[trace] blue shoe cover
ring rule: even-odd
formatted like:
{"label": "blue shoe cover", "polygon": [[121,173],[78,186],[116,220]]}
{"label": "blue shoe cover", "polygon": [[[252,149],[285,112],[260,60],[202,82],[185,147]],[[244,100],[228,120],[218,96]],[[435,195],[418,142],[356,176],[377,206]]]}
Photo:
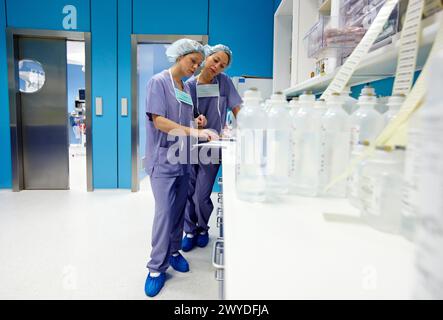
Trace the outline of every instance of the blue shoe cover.
{"label": "blue shoe cover", "polygon": [[188,272],[189,270],[189,265],[185,258],[180,254],[179,255],[175,257],[171,255],[169,259],[169,263],[172,268],[179,272]]}
{"label": "blue shoe cover", "polygon": [[209,241],[209,236],[207,231],[206,233],[202,235],[203,234],[198,234],[197,239],[197,245],[202,248],[207,246],[205,245],[207,245]]}
{"label": "blue shoe cover", "polygon": [[149,273],[145,283],[145,294],[150,297],[153,297],[157,295],[163,287],[166,280],[166,275],[165,273],[161,273],[158,277],[151,277],[150,273]]}
{"label": "blue shoe cover", "polygon": [[188,235],[185,235],[182,240],[182,250],[185,252],[191,251],[195,246],[195,242],[196,238],[195,236],[192,238],[186,236]]}

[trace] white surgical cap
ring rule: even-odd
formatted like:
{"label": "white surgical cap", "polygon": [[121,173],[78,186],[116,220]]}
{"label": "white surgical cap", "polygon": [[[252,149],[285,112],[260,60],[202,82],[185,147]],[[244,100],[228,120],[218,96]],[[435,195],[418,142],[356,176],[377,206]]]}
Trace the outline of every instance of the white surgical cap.
{"label": "white surgical cap", "polygon": [[227,54],[229,58],[228,65],[227,67],[231,64],[232,60],[232,52],[229,47],[221,44],[218,44],[213,46],[205,45],[204,48],[206,56],[209,56],[216,53],[221,51],[226,53]]}
{"label": "white surgical cap", "polygon": [[178,40],[173,43],[167,48],[166,53],[168,60],[175,63],[179,57],[183,56],[188,54],[197,52],[202,54],[203,58],[205,58],[205,53],[202,45],[198,42],[194,40],[184,38],[179,40]]}

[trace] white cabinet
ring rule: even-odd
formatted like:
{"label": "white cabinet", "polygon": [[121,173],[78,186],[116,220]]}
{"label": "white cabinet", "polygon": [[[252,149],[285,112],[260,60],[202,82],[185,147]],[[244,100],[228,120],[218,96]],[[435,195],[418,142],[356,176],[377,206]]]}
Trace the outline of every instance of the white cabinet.
{"label": "white cabinet", "polygon": [[[319,18],[320,13],[324,15],[332,15],[331,26],[338,25],[338,19],[341,0],[327,0],[323,2],[316,0],[282,0],[280,5],[274,16],[274,91],[280,91],[296,85],[309,79],[313,70],[315,70],[315,59],[309,58],[304,40],[305,36]],[[329,68],[333,71],[336,65],[335,59],[329,59]]]}

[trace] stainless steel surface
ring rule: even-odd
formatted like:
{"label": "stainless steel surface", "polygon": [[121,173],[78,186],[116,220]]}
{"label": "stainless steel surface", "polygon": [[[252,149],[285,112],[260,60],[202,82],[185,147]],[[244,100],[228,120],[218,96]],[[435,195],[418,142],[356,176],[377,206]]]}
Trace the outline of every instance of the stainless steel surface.
{"label": "stainless steel surface", "polygon": [[93,184],[93,158],[92,147],[93,143],[92,130],[92,103],[91,82],[92,84],[91,75],[91,33],[84,33],[85,49],[85,97],[86,119],[86,150],[87,172],[87,191],[91,193],[94,189]]}
{"label": "stainless steel surface", "polygon": [[198,41],[203,44],[208,44],[208,35],[139,35],[133,34],[131,37],[131,92],[132,97],[131,112],[131,164],[132,168],[131,173],[132,174],[131,181],[131,192],[138,192],[140,188],[139,173],[139,166],[140,160],[138,156],[139,150],[139,126],[138,103],[139,105],[138,96],[138,81],[137,66],[138,64],[137,49],[138,44],[145,43],[166,43],[164,44],[172,43],[177,40],[183,38],[189,38]]}
{"label": "stainless steel surface", "polygon": [[92,118],[91,103],[92,99],[91,94],[91,34],[87,32],[55,31],[56,30],[35,30],[25,29],[7,28],[7,45],[9,98],[10,118],[11,144],[12,171],[13,179],[13,191],[17,192],[24,189],[22,140],[21,119],[20,95],[18,86],[19,82],[18,71],[18,39],[22,36],[40,39],[59,39],[85,41],[85,53],[86,105],[86,135],[87,139],[86,144],[87,174],[87,191],[93,191],[92,152]]}
{"label": "stainless steel surface", "polygon": [[137,59],[137,35],[131,35],[131,93],[132,97],[131,110],[131,192],[138,192],[140,188],[139,178],[138,174],[139,170],[139,161],[138,157],[139,149],[139,130],[138,123],[139,119],[138,114],[138,90]]}
{"label": "stainless steel surface", "polygon": [[12,28],[8,28],[7,31],[15,35],[18,35],[35,38],[39,38],[48,39],[48,38],[55,39],[61,39],[82,41],[85,40],[85,32],[64,31],[50,30],[26,29]]}
{"label": "stainless steel surface", "polygon": [[217,228],[220,228],[222,225],[223,221],[223,217],[221,216],[217,216],[216,220],[216,224]]}
{"label": "stainless steel surface", "polygon": [[223,239],[219,238],[214,242],[213,251],[212,262],[214,267],[216,268],[215,273],[215,278],[219,283],[219,299],[223,300],[224,298],[224,243]]}
{"label": "stainless steel surface", "polygon": [[96,110],[96,116],[102,116],[103,114],[103,108],[102,97],[97,97],[95,98]]}
{"label": "stainless steel surface", "polygon": [[223,253],[224,240],[222,239],[218,239],[214,242],[213,249],[212,262],[213,266],[217,269],[224,269],[223,260],[221,256],[219,255]]}
{"label": "stainless steel surface", "polygon": [[224,300],[225,299],[224,286],[224,270],[216,270],[216,279],[219,283],[219,298],[220,300]]}
{"label": "stainless steel surface", "polygon": [[24,188],[29,190],[52,189],[69,189],[69,154],[67,104],[67,71],[66,40],[33,38],[21,37],[18,41],[18,60],[28,59],[38,61],[42,66],[46,75],[45,83],[41,89],[33,93],[20,93],[22,140],[23,152],[23,164]]}
{"label": "stainless steel surface", "polygon": [[126,117],[128,116],[128,102],[127,98],[122,98],[121,101],[121,116]]}
{"label": "stainless steel surface", "polygon": [[23,174],[22,149],[22,135],[20,123],[21,123],[20,95],[18,85],[19,84],[18,75],[14,70],[18,70],[18,54],[17,43],[14,39],[14,34],[11,32],[7,32],[7,44],[8,66],[8,82],[9,96],[10,118],[11,146],[11,152],[13,184],[13,191],[18,192],[24,188]]}

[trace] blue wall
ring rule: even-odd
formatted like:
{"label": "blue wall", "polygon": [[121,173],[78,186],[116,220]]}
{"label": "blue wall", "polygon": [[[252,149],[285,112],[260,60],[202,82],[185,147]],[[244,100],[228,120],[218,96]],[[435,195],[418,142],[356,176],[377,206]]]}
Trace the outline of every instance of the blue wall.
{"label": "blue wall", "polygon": [[176,0],[133,0],[133,30],[135,34],[177,34],[200,35],[204,35],[208,34],[208,0],[194,0],[190,1]]}
{"label": "blue wall", "polygon": [[[90,0],[6,0],[7,9],[8,25],[17,28],[42,29],[61,30],[65,30],[63,27],[63,21],[66,15],[63,12],[63,8],[67,5],[73,5],[77,10],[77,29],[69,31],[90,31]],[[107,2],[103,0],[103,7],[105,7]]]}
{"label": "blue wall", "polygon": [[244,0],[210,0],[209,17],[209,44],[223,43],[229,46],[233,52],[233,62],[231,66],[226,72],[231,76],[248,75],[262,77],[272,77],[273,55],[273,32],[274,2],[271,0],[256,0],[252,1]]}
{"label": "blue wall", "polygon": [[0,0],[0,188],[12,188],[11,146],[10,148],[9,114],[8,84],[7,69],[6,35],[4,31],[6,26],[6,22],[5,1]]}
{"label": "blue wall", "polygon": [[[117,0],[91,0],[91,22],[92,42],[91,46],[92,54],[92,94],[93,106],[92,129],[93,155],[93,180],[94,188],[118,188],[117,133]],[[103,116],[96,116],[96,97],[102,97],[103,109]]]}
{"label": "blue wall", "polygon": [[[227,71],[231,75],[250,75],[264,77],[272,77],[273,14],[280,0],[196,0],[189,2],[178,0],[107,0],[0,0],[0,168],[0,188],[11,188],[11,170],[9,124],[9,105],[7,85],[7,73],[5,35],[5,27],[36,29],[64,30],[63,22],[66,16],[62,9],[67,5],[74,5],[77,10],[77,29],[69,31],[90,31],[92,42],[92,57],[93,137],[93,178],[94,188],[130,188],[131,174],[131,134],[130,130],[131,108],[131,85],[130,34],[183,34],[208,35],[210,44],[225,43],[231,47],[234,53],[233,66]],[[95,99],[99,96],[103,97],[104,116],[95,116]],[[122,117],[120,101],[123,97],[128,98],[129,113],[128,117]]]}
{"label": "blue wall", "polygon": [[[387,96],[391,96],[394,82],[394,77],[391,77],[372,82],[369,84],[374,88],[377,95],[377,96],[381,96],[385,97]],[[365,84],[364,84],[352,87],[351,88],[351,92],[352,90],[351,96],[357,99],[358,99],[359,96],[362,88],[363,88]],[[414,76],[414,84],[420,74],[421,71],[417,71]]]}
{"label": "blue wall", "polygon": [[[131,95],[131,44],[132,22],[132,0],[118,0],[118,188],[131,188],[131,108],[132,104]],[[121,117],[121,98],[128,98],[128,117]]]}

